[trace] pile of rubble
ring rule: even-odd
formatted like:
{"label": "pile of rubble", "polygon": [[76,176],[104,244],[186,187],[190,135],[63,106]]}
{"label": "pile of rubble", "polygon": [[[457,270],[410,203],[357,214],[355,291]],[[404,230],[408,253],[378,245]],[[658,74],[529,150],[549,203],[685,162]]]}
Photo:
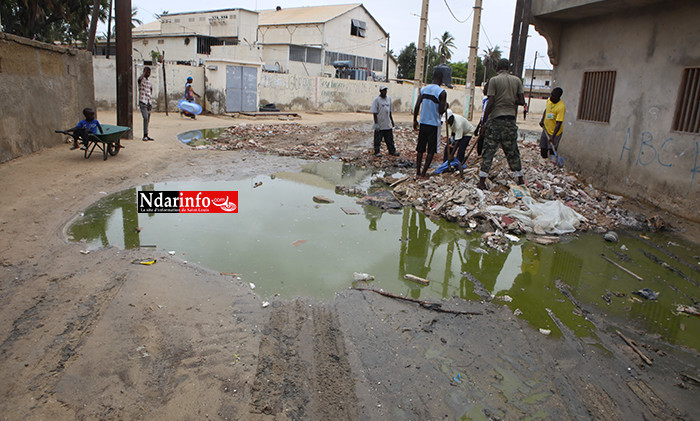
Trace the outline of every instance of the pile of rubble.
{"label": "pile of rubble", "polygon": [[[500,150],[496,154],[489,178],[489,189],[485,191],[476,188],[480,158],[473,153],[462,176],[457,172],[447,172],[425,179],[415,178],[413,169],[407,170],[411,174],[400,181],[387,176],[384,180],[399,201],[433,217],[443,217],[470,230],[498,234],[486,236],[490,246],[500,248],[511,240],[512,235],[529,234],[542,236],[594,229],[602,231],[618,227],[637,230],[658,230],[666,228],[664,222],[659,218],[649,220],[620,206],[622,197],[599,191],[553,163],[540,157],[537,134],[521,132],[520,151],[526,187],[516,186],[504,156]],[[398,127],[394,129],[395,143],[400,156],[396,157],[386,154],[375,158],[372,148],[372,132],[364,128],[330,128],[292,124],[245,124],[228,128],[219,138],[211,140],[207,148],[223,150],[251,149],[262,152],[308,159],[338,159],[358,165],[393,171],[398,168],[415,168],[415,150],[417,134],[411,127]],[[548,212],[569,215],[564,224],[559,226],[529,221],[525,214],[533,216],[539,212],[534,208],[542,203],[556,205]],[[441,164],[442,150],[435,156],[434,164]]]}

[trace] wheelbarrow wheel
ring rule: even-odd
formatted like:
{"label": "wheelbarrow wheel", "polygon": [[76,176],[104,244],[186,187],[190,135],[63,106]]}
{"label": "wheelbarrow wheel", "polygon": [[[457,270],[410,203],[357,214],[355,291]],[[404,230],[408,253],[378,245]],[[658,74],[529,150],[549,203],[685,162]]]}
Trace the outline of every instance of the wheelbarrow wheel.
{"label": "wheelbarrow wheel", "polygon": [[118,142],[113,142],[109,143],[108,147],[108,151],[109,155],[114,156],[115,156],[119,153],[120,147],[121,149],[119,142],[117,141]]}

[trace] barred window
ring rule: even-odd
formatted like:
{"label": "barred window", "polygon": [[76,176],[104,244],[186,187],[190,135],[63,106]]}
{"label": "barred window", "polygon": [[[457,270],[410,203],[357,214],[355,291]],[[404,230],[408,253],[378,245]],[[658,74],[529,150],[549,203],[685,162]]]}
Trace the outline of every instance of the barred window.
{"label": "barred window", "polygon": [[584,72],[583,83],[578,112],[578,119],[583,120],[609,123],[614,93],[616,75],[616,71],[597,71],[593,72]]}
{"label": "barred window", "polygon": [[314,63],[318,64],[321,63],[321,48],[316,48],[300,46],[290,45],[289,48],[289,59],[292,61],[304,62],[309,63]]}
{"label": "barred window", "polygon": [[688,68],[684,69],[673,123],[672,130],[681,132],[694,133],[700,133],[700,67]]}

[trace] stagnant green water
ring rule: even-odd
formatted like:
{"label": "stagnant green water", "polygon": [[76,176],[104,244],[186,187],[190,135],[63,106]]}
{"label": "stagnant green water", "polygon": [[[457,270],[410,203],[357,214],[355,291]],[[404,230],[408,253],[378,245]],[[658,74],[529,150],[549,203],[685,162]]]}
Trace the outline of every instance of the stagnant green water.
{"label": "stagnant green water", "polygon": [[[163,250],[174,250],[176,257],[224,272],[237,273],[246,282],[256,284],[255,291],[265,298],[278,294],[283,297],[304,296],[327,299],[336,292],[353,285],[353,272],[369,273],[375,277],[372,287],[415,298],[432,300],[455,297],[478,299],[472,282],[463,274],[470,273],[501,303],[522,312],[521,316],[537,328],[550,329],[555,337],[561,334],[546,308],[580,337],[593,337],[593,327],[555,285],[557,278],[570,286],[573,296],[584,305],[593,304],[618,324],[632,324],[673,343],[700,349],[700,318],[673,314],[678,304],[693,305],[700,295],[700,250],[668,234],[621,235],[619,243],[607,243],[598,234],[586,233],[564,238],[560,244],[543,246],[522,239],[502,254],[482,245],[478,235],[470,235],[457,225],[442,220],[432,221],[409,206],[392,215],[374,207],[355,204],[356,198],[335,194],[336,184],[369,186],[370,171],[337,162],[310,163],[301,173],[284,173],[231,182],[178,182],[141,186],[141,190],[237,190],[239,194],[239,214],[139,214],[136,210],[137,189],[131,189],[103,198],[88,208],[67,230],[70,240],[85,242],[90,249],[113,245],[129,249],[152,244]],[[642,288],[649,288],[660,294],[657,301],[649,301],[630,293]],[[406,273],[430,279],[430,286],[422,286],[402,279]],[[601,253],[645,279],[639,281],[602,258]],[[318,204],[311,199],[315,195],[323,195],[335,201],[331,204]],[[352,208],[360,214],[348,215],[340,208]],[[142,248],[143,257],[150,257],[152,249]],[[156,264],[147,270],[158,270]]]}

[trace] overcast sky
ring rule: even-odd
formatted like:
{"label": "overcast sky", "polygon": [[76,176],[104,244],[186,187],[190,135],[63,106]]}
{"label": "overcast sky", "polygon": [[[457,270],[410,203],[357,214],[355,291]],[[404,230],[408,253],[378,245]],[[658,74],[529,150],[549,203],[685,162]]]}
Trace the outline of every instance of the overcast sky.
{"label": "overcast sky", "polygon": [[[189,0],[132,0],[132,5],[138,9],[137,18],[146,23],[155,21],[154,15],[167,10],[171,13],[236,8],[255,10],[272,9],[277,6],[290,7],[313,6],[335,4],[349,4],[354,2],[339,0],[208,0],[196,2]],[[374,0],[362,2],[365,7],[386,31],[390,33],[390,47],[397,56],[401,49],[411,42],[417,42],[422,0]],[[431,44],[437,45],[436,39],[448,30],[455,39],[457,48],[453,55],[452,61],[467,61],[469,52],[468,48],[471,36],[473,0],[431,0],[428,21]],[[488,47],[499,46],[504,53],[503,57],[508,58],[516,0],[488,0],[483,2],[482,18],[479,45],[479,55],[483,57],[483,51]],[[528,43],[525,59],[525,68],[531,68],[537,51],[537,68],[553,68],[546,57],[547,46],[546,41],[530,26]],[[456,17],[451,16],[448,5]],[[459,23],[455,17],[465,23]]]}

